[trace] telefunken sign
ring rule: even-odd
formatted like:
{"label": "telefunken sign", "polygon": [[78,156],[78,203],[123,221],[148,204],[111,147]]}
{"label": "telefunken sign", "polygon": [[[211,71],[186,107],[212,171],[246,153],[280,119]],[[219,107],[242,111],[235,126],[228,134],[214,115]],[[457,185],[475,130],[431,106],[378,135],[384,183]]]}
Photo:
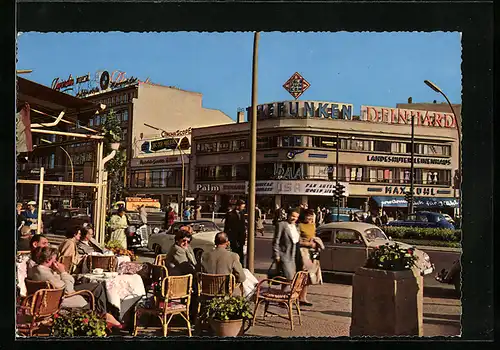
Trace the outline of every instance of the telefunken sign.
{"label": "telefunken sign", "polygon": [[[339,119],[352,120],[353,105],[351,104],[315,101],[284,101],[280,102],[258,105],[257,108],[257,115],[258,119],[285,118],[310,118],[333,119]],[[246,108],[249,121],[251,118],[251,107]]]}
{"label": "telefunken sign", "polygon": [[378,123],[397,124],[411,124],[412,116],[414,117],[414,122],[416,126],[423,126],[449,128],[456,128],[456,125],[454,115],[450,113],[431,111],[383,107],[361,106],[361,120]]}

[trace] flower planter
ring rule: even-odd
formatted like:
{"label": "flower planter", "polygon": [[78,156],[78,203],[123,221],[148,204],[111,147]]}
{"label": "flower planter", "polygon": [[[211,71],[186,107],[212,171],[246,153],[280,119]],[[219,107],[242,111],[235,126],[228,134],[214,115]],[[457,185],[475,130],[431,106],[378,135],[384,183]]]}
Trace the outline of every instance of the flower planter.
{"label": "flower planter", "polygon": [[243,319],[235,320],[227,320],[223,321],[214,319],[209,319],[209,323],[216,336],[229,337],[233,337],[238,336],[243,334]]}
{"label": "flower planter", "polygon": [[357,270],[353,278],[352,295],[352,312],[350,332],[350,336],[423,336],[423,278],[416,269],[401,271],[391,271],[366,268],[362,267]]}

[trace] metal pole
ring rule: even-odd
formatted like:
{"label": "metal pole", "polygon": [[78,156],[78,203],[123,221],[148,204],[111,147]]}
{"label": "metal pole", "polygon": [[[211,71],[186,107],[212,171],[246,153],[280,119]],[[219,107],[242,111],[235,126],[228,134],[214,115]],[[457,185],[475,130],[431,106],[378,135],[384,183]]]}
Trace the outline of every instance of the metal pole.
{"label": "metal pole", "polygon": [[37,234],[41,233],[42,216],[42,212],[43,206],[42,207],[43,202],[43,198],[44,172],[44,167],[40,167],[40,180],[39,189],[38,202],[37,223]]}
{"label": "metal pole", "polygon": [[184,204],[185,180],[185,161],[183,153],[180,148],[179,145],[178,147],[180,154],[182,164],[181,177],[181,187],[180,206],[180,210],[181,216],[182,218],[184,208]]}
{"label": "metal pole", "polygon": [[410,181],[410,189],[411,195],[412,193],[411,199],[408,204],[408,215],[412,213],[413,213],[414,209],[413,204],[414,182],[414,151],[414,115],[412,112],[411,117],[411,160]]}
{"label": "metal pole", "polygon": [[102,239],[99,243],[102,245],[104,244],[105,236],[105,223],[106,211],[106,207],[105,203],[106,203],[107,192],[108,172],[104,171],[102,171],[103,178],[102,185],[102,198],[101,213],[100,230]]}
{"label": "metal pole", "polygon": [[[71,168],[71,181],[73,184],[74,180],[74,168],[71,156],[69,154],[62,146],[59,146],[61,149],[67,156],[69,160]],[[71,185],[70,194],[70,206],[72,209],[72,204],[74,189],[73,185]]]}
{"label": "metal pole", "polygon": [[252,80],[252,93],[251,138],[250,161],[249,193],[248,228],[248,247],[247,251],[248,257],[248,269],[254,274],[255,238],[255,211],[256,197],[255,199],[256,191],[256,162],[257,150],[256,146],[257,142],[257,100],[258,66],[258,47],[260,35],[260,32],[255,32],[254,36],[253,57]]}
{"label": "metal pole", "polygon": [[[340,147],[339,140],[339,133],[337,133],[336,136],[336,185],[338,189],[339,183],[339,145]],[[340,196],[337,200],[337,222],[341,221],[340,220],[339,218],[340,214]]]}
{"label": "metal pole", "polygon": [[104,244],[104,236],[100,230],[101,226],[101,218],[102,196],[102,183],[103,173],[102,169],[103,165],[103,142],[99,142],[97,149],[97,181],[98,185],[97,189],[96,208],[95,223],[96,231],[96,235],[100,244]]}

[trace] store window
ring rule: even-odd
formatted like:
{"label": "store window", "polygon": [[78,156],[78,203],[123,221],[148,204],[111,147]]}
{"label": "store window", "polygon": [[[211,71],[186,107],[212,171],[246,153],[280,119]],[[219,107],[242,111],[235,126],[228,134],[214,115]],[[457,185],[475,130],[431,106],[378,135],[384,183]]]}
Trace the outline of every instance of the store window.
{"label": "store window", "polygon": [[238,164],[236,165],[235,166],[235,180],[248,180],[249,176],[248,168],[249,170],[249,168],[247,164]]}
{"label": "store window", "polygon": [[[313,147],[322,148],[332,148],[336,149],[337,147],[337,138],[335,137],[323,137],[315,136],[313,137],[312,138],[312,143]],[[342,142],[342,139],[339,139],[339,142]]]}
{"label": "store window", "polygon": [[264,137],[258,137],[257,142],[257,149],[261,149],[274,148],[278,147],[278,137],[274,136],[266,136]]}
{"label": "store window", "polygon": [[275,171],[275,164],[273,163],[259,163],[261,164],[257,164],[256,175],[257,180],[269,180],[273,179]]}
{"label": "store window", "polygon": [[229,181],[232,180],[232,165],[224,165],[220,166],[217,166],[216,173],[216,180],[225,180]]}
{"label": "store window", "polygon": [[200,181],[214,180],[216,176],[217,166],[203,166],[199,167],[196,167],[195,174],[195,180]]}
{"label": "store window", "polygon": [[391,148],[392,146],[391,142],[385,141],[374,141],[374,151],[379,152],[391,152]]}
{"label": "store window", "polygon": [[303,146],[303,140],[302,136],[283,136],[282,139],[282,147],[299,147]]}

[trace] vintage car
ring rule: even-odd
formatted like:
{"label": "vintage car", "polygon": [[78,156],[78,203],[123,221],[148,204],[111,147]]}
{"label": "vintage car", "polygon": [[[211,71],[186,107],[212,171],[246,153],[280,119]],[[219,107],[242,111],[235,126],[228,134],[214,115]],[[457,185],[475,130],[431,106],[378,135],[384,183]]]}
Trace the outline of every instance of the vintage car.
{"label": "vintage car", "polygon": [[86,209],[74,208],[68,208],[57,211],[50,222],[47,226],[49,230],[52,234],[65,234],[68,229],[78,226],[82,226],[86,223],[91,223],[91,218],[87,213]]}
{"label": "vintage car", "polygon": [[[176,222],[167,230],[154,233],[149,237],[148,246],[149,249],[154,251],[156,255],[159,254],[164,254],[168,252],[174,243],[175,239],[174,234],[181,226],[191,226],[193,233],[193,237],[191,243],[191,247],[196,251],[200,250],[207,251],[214,249],[215,245],[214,240],[216,233],[223,231],[215,223],[209,220],[193,220],[189,221],[180,221]],[[244,250],[246,255],[246,244]]]}
{"label": "vintage car", "polygon": [[[387,243],[391,244],[398,243],[401,247],[406,249],[412,247],[410,245],[394,241],[386,236],[384,232],[377,226],[370,224],[358,222],[335,222],[320,226],[317,231],[317,235],[323,242],[325,246],[325,250],[321,252],[320,257],[321,268],[326,271],[332,271],[350,273],[354,273],[358,268],[363,266],[368,258],[369,252],[377,246],[383,245]],[[434,272],[434,266],[425,252],[415,249],[414,254],[418,257],[417,264],[423,276]]]}
{"label": "vintage car", "polygon": [[413,227],[422,228],[435,228],[454,229],[454,225],[447,220],[442,214],[433,212],[425,211],[420,211],[415,213],[411,214],[404,220],[395,220],[388,223],[388,226]]}

